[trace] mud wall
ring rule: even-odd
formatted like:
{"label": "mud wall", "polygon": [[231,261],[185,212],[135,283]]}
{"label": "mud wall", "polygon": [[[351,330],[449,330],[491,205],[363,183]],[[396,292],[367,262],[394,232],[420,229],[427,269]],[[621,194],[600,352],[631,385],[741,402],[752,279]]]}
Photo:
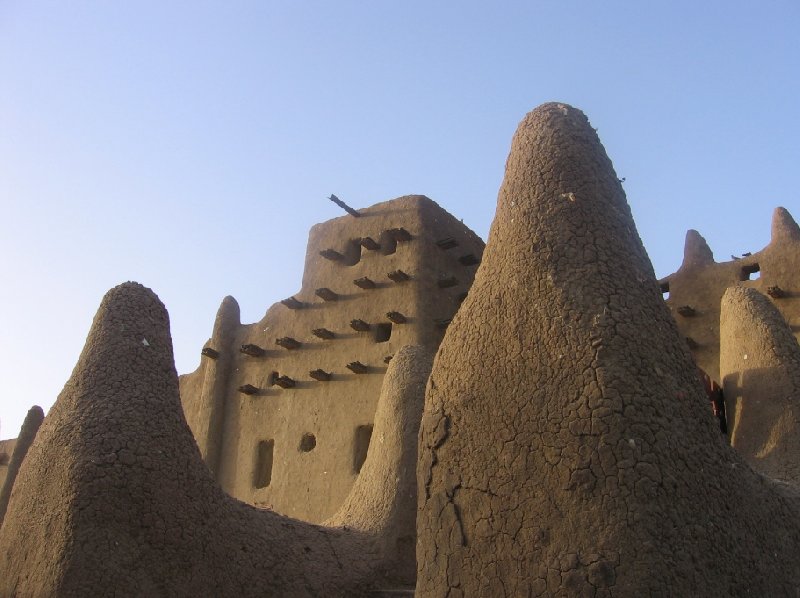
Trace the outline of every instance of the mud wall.
{"label": "mud wall", "polygon": [[471,284],[484,247],[483,240],[431,200],[422,196],[408,196],[359,210],[360,217],[346,215],[311,228],[301,291],[285,301],[271,306],[259,322],[242,326],[238,321],[238,308],[231,297],[224,301],[197,371],[181,377],[181,401],[204,458],[225,490],[240,500],[308,521],[319,522],[334,514],[352,487],[371,441],[374,413],[389,358],[403,345],[416,344],[435,349]]}

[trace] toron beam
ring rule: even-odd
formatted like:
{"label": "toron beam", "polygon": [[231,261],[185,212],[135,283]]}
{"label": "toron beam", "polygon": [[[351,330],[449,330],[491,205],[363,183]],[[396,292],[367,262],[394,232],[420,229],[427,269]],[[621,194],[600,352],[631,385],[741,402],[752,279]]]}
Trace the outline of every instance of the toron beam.
{"label": "toron beam", "polygon": [[240,352],[253,357],[261,357],[265,355],[265,350],[257,345],[253,344],[243,344],[240,348]]}
{"label": "toron beam", "polygon": [[360,217],[361,214],[357,211],[349,206],[332,193],[328,199],[330,200],[346,211],[346,212],[355,217]]}
{"label": "toron beam", "polygon": [[339,298],[338,294],[328,288],[324,287],[316,289],[315,294],[322,299],[327,302],[331,301],[335,301]]}
{"label": "toron beam", "polygon": [[293,338],[289,337],[282,337],[275,340],[276,344],[288,350],[293,350],[298,349],[301,345],[301,343]]}
{"label": "toron beam", "polygon": [[331,373],[325,371],[321,369],[317,369],[309,372],[309,375],[314,379],[318,381],[330,381],[331,377]]}
{"label": "toron beam", "polygon": [[355,319],[350,322],[350,326],[355,330],[361,332],[366,332],[370,330],[370,325],[366,322],[360,319]]}
{"label": "toron beam", "polygon": [[362,277],[353,281],[355,285],[365,290],[374,289],[376,285],[372,280],[367,277]]}
{"label": "toron beam", "polygon": [[290,309],[301,309],[305,306],[304,303],[298,300],[293,296],[288,298],[281,301],[281,303]]}
{"label": "toron beam", "polygon": [[368,373],[369,369],[366,365],[358,361],[348,363],[346,367],[356,374],[364,374]]}
{"label": "toron beam", "polygon": [[401,313],[396,311],[391,311],[386,314],[386,316],[389,320],[396,324],[403,324],[407,322],[407,318]]}
{"label": "toron beam", "polygon": [[214,349],[210,347],[206,347],[201,350],[201,355],[208,357],[212,359],[217,359],[219,356],[219,352]]}
{"label": "toron beam", "polygon": [[331,331],[325,328],[318,328],[312,330],[312,334],[319,338],[326,340],[330,340],[335,338],[335,334]]}

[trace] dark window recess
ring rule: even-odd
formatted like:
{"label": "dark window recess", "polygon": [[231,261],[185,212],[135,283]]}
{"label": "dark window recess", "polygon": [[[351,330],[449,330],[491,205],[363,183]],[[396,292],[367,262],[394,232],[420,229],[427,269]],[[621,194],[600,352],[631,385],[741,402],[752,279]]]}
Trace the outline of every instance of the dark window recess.
{"label": "dark window recess", "polygon": [[374,341],[377,343],[381,343],[386,342],[390,339],[392,332],[392,323],[380,323],[375,326],[374,333]]}
{"label": "dark window recess", "polygon": [[310,433],[305,433],[302,437],[300,442],[299,449],[302,452],[309,452],[313,450],[316,446],[316,439],[314,435]]}
{"label": "dark window recess", "polygon": [[660,289],[662,293],[663,299],[669,299],[670,287],[669,281],[665,281],[660,283]]}
{"label": "dark window recess", "polygon": [[343,257],[342,263],[348,266],[352,266],[360,262],[361,258],[361,251],[362,247],[359,238],[348,242],[345,249],[345,253]]}
{"label": "dark window recess", "polygon": [[260,441],[257,446],[256,453],[256,461],[254,473],[254,486],[258,489],[269,486],[271,479],[273,463],[274,440],[270,440]]}
{"label": "dark window recess", "polygon": [[367,456],[373,430],[373,425],[362,425],[357,427],[355,433],[353,457],[353,472],[357,474],[360,472]]}
{"label": "dark window recess", "polygon": [[439,248],[443,250],[447,250],[458,246],[459,244],[455,239],[451,237],[447,237],[439,240],[436,243]]}
{"label": "dark window recess", "polygon": [[410,233],[406,229],[402,228],[393,228],[388,231],[394,238],[398,242],[405,242],[410,241],[412,237]]}
{"label": "dark window recess", "polygon": [[397,240],[391,230],[386,230],[381,233],[379,238],[380,252],[383,255],[390,255],[395,253],[396,251]]}
{"label": "dark window recess", "polygon": [[741,268],[740,280],[744,281],[751,280],[755,280],[760,278],[760,267],[758,263],[754,263],[752,264],[746,265]]}

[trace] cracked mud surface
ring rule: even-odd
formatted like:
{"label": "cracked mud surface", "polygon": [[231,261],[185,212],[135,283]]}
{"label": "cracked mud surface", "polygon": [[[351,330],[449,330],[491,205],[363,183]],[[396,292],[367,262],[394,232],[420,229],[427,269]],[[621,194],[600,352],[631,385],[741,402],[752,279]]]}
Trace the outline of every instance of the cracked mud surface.
{"label": "cracked mud surface", "polygon": [[43,423],[18,477],[0,537],[0,596],[163,596],[360,596],[379,580],[384,563],[375,537],[356,530],[322,528],[251,507],[223,494],[205,466],[181,410],[166,309],[152,291],[133,282],[109,290],[97,313],[80,360],[59,399]]}
{"label": "cracked mud surface", "polygon": [[420,435],[417,596],[540,596],[792,595],[800,583],[798,500],[751,470],[725,443],[711,414],[690,357],[663,300],[619,182],[594,130],[580,111],[562,104],[547,104],[526,115],[514,138],[487,247],[473,286],[439,349],[428,386]]}

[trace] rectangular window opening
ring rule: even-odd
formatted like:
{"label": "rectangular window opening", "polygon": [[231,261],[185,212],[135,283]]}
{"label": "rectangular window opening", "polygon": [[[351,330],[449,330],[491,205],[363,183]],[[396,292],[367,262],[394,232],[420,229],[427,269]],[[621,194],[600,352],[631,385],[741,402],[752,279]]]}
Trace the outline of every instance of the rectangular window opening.
{"label": "rectangular window opening", "polygon": [[256,453],[256,464],[254,474],[254,486],[258,489],[268,487],[271,481],[273,462],[274,440],[271,439],[258,442]]}
{"label": "rectangular window opening", "polygon": [[373,430],[373,424],[363,425],[357,427],[355,433],[353,460],[353,473],[359,473],[366,459],[370,443]]}
{"label": "rectangular window opening", "polygon": [[742,265],[741,271],[740,280],[744,281],[751,280],[756,280],[760,278],[760,267],[758,263],[755,263],[743,266]]}
{"label": "rectangular window opening", "polygon": [[374,335],[374,339],[376,343],[381,343],[386,342],[390,339],[392,332],[392,323],[380,323],[375,326]]}

